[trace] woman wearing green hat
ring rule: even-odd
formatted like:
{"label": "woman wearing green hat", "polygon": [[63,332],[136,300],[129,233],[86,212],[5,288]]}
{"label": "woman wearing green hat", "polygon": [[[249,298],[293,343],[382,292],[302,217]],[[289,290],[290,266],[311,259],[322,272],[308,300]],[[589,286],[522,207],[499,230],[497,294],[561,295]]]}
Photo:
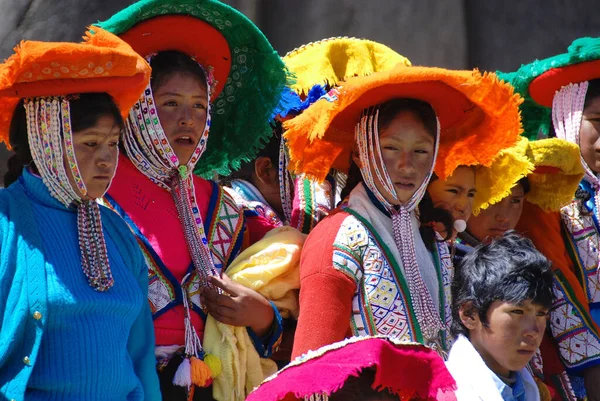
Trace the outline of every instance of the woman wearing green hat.
{"label": "woman wearing green hat", "polygon": [[[600,38],[582,38],[573,42],[566,53],[523,66],[515,73],[511,74],[511,79],[516,88],[526,99],[522,109],[526,133],[531,137],[542,135],[556,136],[580,146],[585,175],[576,192],[572,201],[555,214],[544,213],[536,206],[526,203],[521,221],[517,227],[533,240],[537,248],[553,261],[556,275],[555,301],[550,320],[552,333],[557,342],[562,361],[572,376],[583,378],[588,400],[600,400],[600,282],[598,278],[600,229],[598,217],[598,202],[600,194],[600,105]],[[575,391],[582,395],[583,391],[579,391],[574,380]]]}
{"label": "woman wearing green hat", "polygon": [[209,175],[214,171],[226,173],[228,169],[251,157],[270,133],[269,119],[287,79],[283,63],[262,34],[246,17],[230,7],[214,0],[141,0],[98,25],[118,35],[149,61],[152,68],[151,80],[144,94],[131,110],[124,137],[125,156],[120,157],[118,170],[106,200],[130,225],[145,255],[149,270],[149,301],[153,313],[157,356],[161,390],[165,399],[213,399],[209,385],[222,369],[230,369],[226,362],[206,353],[203,346],[205,322],[208,314],[220,322],[234,326],[246,326],[260,357],[268,357],[281,337],[281,318],[276,308],[258,293],[235,283],[221,273],[241,251],[248,228],[244,219],[233,199],[214,183],[195,176],[192,172]]}

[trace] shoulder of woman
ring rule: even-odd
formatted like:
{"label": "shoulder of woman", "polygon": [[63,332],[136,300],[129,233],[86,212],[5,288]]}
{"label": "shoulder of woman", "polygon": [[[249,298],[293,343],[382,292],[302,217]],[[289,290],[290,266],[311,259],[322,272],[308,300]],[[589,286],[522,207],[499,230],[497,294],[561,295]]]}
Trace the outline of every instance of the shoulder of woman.
{"label": "shoulder of woman", "polygon": [[133,263],[138,258],[143,258],[142,254],[134,234],[131,229],[123,219],[115,212],[100,204],[102,223],[105,232],[110,236],[122,255],[125,251],[131,259],[130,262]]}

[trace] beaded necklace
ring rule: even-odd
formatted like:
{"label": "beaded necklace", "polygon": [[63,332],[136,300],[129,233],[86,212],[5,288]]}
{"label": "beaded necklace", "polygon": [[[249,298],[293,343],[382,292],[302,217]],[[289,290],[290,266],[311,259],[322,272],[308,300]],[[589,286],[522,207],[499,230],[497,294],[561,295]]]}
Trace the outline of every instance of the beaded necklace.
{"label": "beaded necklace", "polygon": [[[203,131],[190,159],[186,164],[182,164],[173,150],[161,125],[152,92],[151,83],[149,83],[140,99],[131,110],[126,125],[124,144],[128,156],[137,169],[157,185],[170,192],[174,200],[192,262],[199,281],[199,290],[210,288],[221,294],[220,288],[212,285],[208,279],[212,276],[220,276],[215,266],[195,195],[192,170],[206,149],[211,121],[210,111],[211,107],[209,102],[206,111],[206,121]],[[217,373],[218,369],[212,369],[204,362],[210,357],[214,360],[214,356],[205,354],[201,341],[192,323],[189,299],[190,295],[185,283],[193,277],[188,273],[184,278],[181,285],[184,310],[185,336],[185,358],[177,370],[173,380],[175,385],[189,388],[193,385],[203,387],[208,386]],[[213,81],[210,71],[205,70],[207,94],[210,101]],[[192,372],[209,372],[200,381]],[[191,286],[197,289],[195,283]]]}
{"label": "beaded necklace", "polygon": [[[206,111],[207,117],[203,132],[195,149],[187,164],[181,164],[170,144],[160,122],[154,100],[151,87],[149,83],[143,95],[130,111],[126,126],[126,133],[124,143],[128,156],[135,166],[154,183],[170,192],[173,197],[183,229],[187,245],[202,288],[208,287],[213,288],[209,281],[209,277],[219,275],[213,261],[203,223],[195,197],[192,171],[206,148],[211,120],[210,115],[210,102]],[[209,100],[210,96],[211,81],[210,76],[207,72],[206,84]]]}
{"label": "beaded necklace", "polygon": [[[555,95],[553,99],[552,110],[552,117],[554,129],[557,137],[578,145],[580,144],[580,130],[587,90],[589,85],[588,81],[584,81],[577,84],[572,83],[561,88]],[[593,172],[581,155],[581,162],[585,170],[585,174],[583,179],[589,183],[594,191],[595,213],[596,221],[600,222],[599,212],[598,208],[600,204],[600,176]]]}
{"label": "beaded necklace", "polygon": [[[82,269],[91,287],[98,291],[107,291],[113,286],[114,282],[109,263],[99,207],[95,199],[86,199],[87,190],[79,170],[76,158],[71,127],[70,110],[70,105],[67,97],[25,98],[24,106],[26,110],[28,139],[33,159],[43,182],[50,192],[52,196],[68,208],[75,208],[77,212],[77,220],[79,244],[81,255]],[[64,154],[66,154],[66,162],[77,187],[82,196],[78,195],[72,186],[66,173]]]}
{"label": "beaded necklace", "polygon": [[[425,192],[433,171],[438,150],[440,129],[438,120],[432,166],[426,177],[417,190],[407,202],[403,203],[398,199],[393,183],[386,169],[380,147],[378,127],[379,106],[375,106],[363,111],[360,120],[355,129],[355,136],[357,143],[361,165],[360,169],[366,185],[381,203],[390,213],[392,217],[393,232],[395,243],[400,253],[413,305],[418,322],[425,337],[429,342],[434,342],[440,331],[446,328],[438,314],[430,293],[424,282],[417,263],[411,219],[410,213],[417,207]],[[384,191],[395,201],[396,205],[389,202],[377,187],[372,171],[374,171],[378,183],[383,186]]]}

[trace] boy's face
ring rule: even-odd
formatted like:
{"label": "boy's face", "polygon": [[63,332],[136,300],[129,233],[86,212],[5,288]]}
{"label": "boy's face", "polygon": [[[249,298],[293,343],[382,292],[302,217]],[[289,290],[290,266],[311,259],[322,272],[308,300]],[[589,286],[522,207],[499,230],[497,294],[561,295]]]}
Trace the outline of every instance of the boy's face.
{"label": "boy's face", "polygon": [[469,317],[465,312],[465,307],[461,308],[460,315],[462,322],[469,331],[470,340],[488,367],[498,375],[508,377],[511,371],[518,371],[524,368],[528,363],[541,343],[546,325],[549,310],[528,300],[518,305],[501,301],[494,301],[488,311],[487,317],[489,324],[486,328],[475,311]]}

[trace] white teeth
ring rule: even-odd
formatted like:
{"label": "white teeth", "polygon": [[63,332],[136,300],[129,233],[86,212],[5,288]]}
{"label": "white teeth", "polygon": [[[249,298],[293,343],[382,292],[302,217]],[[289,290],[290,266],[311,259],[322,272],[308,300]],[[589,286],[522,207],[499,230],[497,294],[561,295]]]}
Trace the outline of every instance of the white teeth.
{"label": "white teeth", "polygon": [[191,138],[188,136],[183,136],[179,139],[189,140]]}

